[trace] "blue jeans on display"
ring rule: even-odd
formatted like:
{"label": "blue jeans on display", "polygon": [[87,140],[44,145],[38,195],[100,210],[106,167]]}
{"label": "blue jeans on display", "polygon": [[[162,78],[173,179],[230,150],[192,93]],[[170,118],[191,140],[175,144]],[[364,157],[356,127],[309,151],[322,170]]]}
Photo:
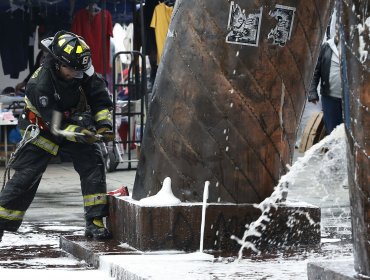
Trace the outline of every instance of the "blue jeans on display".
{"label": "blue jeans on display", "polygon": [[329,134],[333,131],[335,127],[342,123],[343,123],[342,106],[342,100],[339,98],[328,96],[322,95],[321,98],[323,113],[324,122],[327,134]]}

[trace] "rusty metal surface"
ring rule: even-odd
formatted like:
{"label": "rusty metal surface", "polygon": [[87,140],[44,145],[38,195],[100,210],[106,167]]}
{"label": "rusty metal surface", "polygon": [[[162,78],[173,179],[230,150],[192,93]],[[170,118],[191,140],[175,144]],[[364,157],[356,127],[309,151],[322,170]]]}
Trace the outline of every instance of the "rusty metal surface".
{"label": "rusty metal surface", "polygon": [[347,154],[348,158],[348,168],[352,222],[354,245],[355,270],[359,273],[365,276],[370,277],[370,205],[370,167],[369,163],[370,155],[370,115],[369,111],[370,103],[370,63],[368,55],[369,47],[369,21],[370,12],[368,9],[368,1],[353,0],[351,1],[338,1],[338,9],[341,13],[340,21],[341,33],[342,59],[344,95],[346,133],[348,144]]}
{"label": "rusty metal surface", "polygon": [[[109,209],[108,226],[113,234],[115,240],[126,243],[140,251],[174,250],[185,251],[199,251],[202,205],[197,204],[162,207],[143,207],[130,201],[109,196]],[[278,251],[283,252],[305,248],[318,248],[320,244],[320,219],[321,215],[320,208],[316,207],[292,206],[282,204],[276,209],[272,209],[269,215],[270,220],[262,230],[262,224],[257,230],[261,231],[261,237],[251,236],[245,240],[252,242],[256,248],[265,254]],[[214,203],[207,206],[204,236],[204,249],[213,253],[224,255],[234,255],[240,250],[240,246],[230,235],[243,236],[246,225],[260,218],[261,212],[250,204],[220,204]],[[256,254],[251,249],[244,249],[243,254]]]}
{"label": "rusty metal surface", "polygon": [[210,202],[253,203],[260,202],[271,194],[281,175],[286,172],[286,165],[291,163],[296,137],[296,133],[305,102],[305,92],[308,88],[320,46],[332,8],[332,0],[310,1],[306,0],[258,1],[192,0],[177,0],[163,56],[158,71],[145,129],[141,155],[132,197],[138,199],[157,193],[165,177],[171,177],[174,194],[183,201],[197,202],[202,200],[203,187],[206,180],[211,181]]}

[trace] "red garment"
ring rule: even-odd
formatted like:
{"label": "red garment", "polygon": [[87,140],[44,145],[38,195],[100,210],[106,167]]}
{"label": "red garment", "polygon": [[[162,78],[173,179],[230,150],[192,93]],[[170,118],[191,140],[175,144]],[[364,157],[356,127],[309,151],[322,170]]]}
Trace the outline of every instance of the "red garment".
{"label": "red garment", "polygon": [[110,37],[113,37],[112,17],[109,11],[105,10],[100,11],[94,15],[90,14],[89,10],[85,9],[80,9],[82,10],[77,11],[74,17],[72,24],[71,31],[76,34],[82,36],[91,49],[92,57],[92,62],[96,72],[104,75],[103,60],[103,49],[102,44],[103,40],[102,35],[103,37],[102,19],[103,11],[105,14],[105,43],[106,73],[110,73]]}

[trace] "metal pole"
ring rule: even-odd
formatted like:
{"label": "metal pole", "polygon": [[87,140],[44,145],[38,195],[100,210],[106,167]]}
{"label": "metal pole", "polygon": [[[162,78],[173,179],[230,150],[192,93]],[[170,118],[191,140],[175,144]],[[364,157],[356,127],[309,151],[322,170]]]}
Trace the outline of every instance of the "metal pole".
{"label": "metal pole", "polygon": [[102,0],[102,45],[103,63],[103,76],[105,80],[106,78],[107,70],[106,51],[106,32],[105,28],[106,24],[105,20],[106,4],[106,0]]}
{"label": "metal pole", "polygon": [[143,4],[143,0],[140,0],[140,13],[141,29],[142,49],[143,58],[142,65],[141,74],[142,72],[141,89],[141,98],[145,98],[146,101],[147,101],[146,95],[147,84],[146,69],[146,54],[147,56],[146,49],[146,41],[145,34],[144,17]]}

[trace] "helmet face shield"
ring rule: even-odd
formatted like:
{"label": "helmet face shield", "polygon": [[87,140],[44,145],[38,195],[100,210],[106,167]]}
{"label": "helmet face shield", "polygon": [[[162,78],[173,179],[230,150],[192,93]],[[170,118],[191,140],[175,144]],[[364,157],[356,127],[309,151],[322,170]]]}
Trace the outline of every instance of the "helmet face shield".
{"label": "helmet face shield", "polygon": [[72,75],[74,78],[78,79],[82,79],[83,77],[83,71],[81,71],[73,70]]}
{"label": "helmet face shield", "polygon": [[71,78],[82,79],[83,77],[83,73],[85,72],[78,70],[76,70],[64,64],[63,64],[61,65],[60,66],[60,71],[63,77],[65,77],[67,79],[73,79]]}

